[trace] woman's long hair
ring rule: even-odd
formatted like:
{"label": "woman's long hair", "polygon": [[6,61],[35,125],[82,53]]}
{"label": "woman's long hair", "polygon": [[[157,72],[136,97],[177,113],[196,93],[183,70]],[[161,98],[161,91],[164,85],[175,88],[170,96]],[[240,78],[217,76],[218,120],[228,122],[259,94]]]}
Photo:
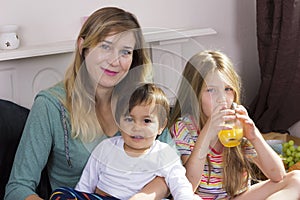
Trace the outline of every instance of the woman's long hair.
{"label": "woman's long hair", "polygon": [[[148,51],[145,47],[145,43],[139,23],[134,15],[121,9],[113,7],[107,7],[95,11],[84,23],[78,36],[77,41],[82,40],[83,42],[80,49],[76,47],[73,63],[69,66],[64,79],[64,84],[66,91],[66,100],[62,102],[70,114],[71,121],[72,135],[73,138],[79,138],[86,142],[91,141],[97,137],[104,134],[100,124],[98,122],[95,110],[95,103],[97,100],[95,96],[95,86],[88,74],[85,64],[85,52],[88,50],[93,48],[101,42],[108,36],[118,34],[127,31],[132,31],[134,34],[136,42],[133,52],[133,58],[130,70],[139,66],[141,66],[140,74],[135,76],[136,79],[141,79],[139,81],[152,80],[152,67],[150,64],[150,60]],[[126,77],[118,84],[126,83],[130,77]]]}
{"label": "woman's long hair", "polygon": [[[233,89],[235,91],[234,102],[240,104],[241,83],[238,75],[235,71],[232,63],[229,58],[219,51],[203,51],[193,56],[187,63],[184,69],[181,83],[179,88],[176,102],[170,117],[169,128],[181,117],[185,115],[191,115],[198,123],[198,129],[201,130],[208,119],[203,112],[201,99],[202,93],[201,95],[206,75],[210,72],[220,72],[222,77]],[[234,196],[245,183],[243,177],[245,170],[249,176],[251,170],[249,161],[244,156],[240,146],[236,147],[224,148],[223,155],[223,187],[230,196]],[[211,171],[211,164],[207,155],[207,159],[209,166],[209,171]]]}

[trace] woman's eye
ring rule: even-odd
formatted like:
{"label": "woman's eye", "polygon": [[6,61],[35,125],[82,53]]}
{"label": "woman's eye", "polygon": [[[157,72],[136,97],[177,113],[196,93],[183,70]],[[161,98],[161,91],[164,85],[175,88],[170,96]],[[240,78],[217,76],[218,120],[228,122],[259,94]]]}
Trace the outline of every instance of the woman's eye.
{"label": "woman's eye", "polygon": [[132,51],[128,50],[121,50],[121,55],[125,56],[133,54],[132,53]]}
{"label": "woman's eye", "polygon": [[110,45],[105,44],[101,44],[100,47],[101,48],[105,50],[110,50]]}

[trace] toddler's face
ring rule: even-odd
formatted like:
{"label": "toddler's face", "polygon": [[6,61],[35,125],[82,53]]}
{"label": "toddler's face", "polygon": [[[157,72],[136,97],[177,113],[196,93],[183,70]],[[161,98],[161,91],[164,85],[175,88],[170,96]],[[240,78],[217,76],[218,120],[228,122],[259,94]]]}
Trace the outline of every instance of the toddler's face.
{"label": "toddler's face", "polygon": [[205,78],[205,83],[203,86],[201,94],[202,94],[201,98],[202,104],[201,106],[206,117],[210,117],[213,110],[216,106],[221,104],[223,108],[223,109],[228,108],[231,106],[233,101],[234,101],[235,93],[233,89],[222,77],[220,72],[210,72]]}
{"label": "toddler's face", "polygon": [[131,111],[128,115],[122,115],[120,119],[120,127],[122,136],[124,140],[124,148],[126,152],[136,153],[139,154],[143,153],[149,149],[155,140],[157,135],[161,133],[162,129],[159,125],[159,120],[158,116],[157,111],[154,104],[148,105],[136,105]]}

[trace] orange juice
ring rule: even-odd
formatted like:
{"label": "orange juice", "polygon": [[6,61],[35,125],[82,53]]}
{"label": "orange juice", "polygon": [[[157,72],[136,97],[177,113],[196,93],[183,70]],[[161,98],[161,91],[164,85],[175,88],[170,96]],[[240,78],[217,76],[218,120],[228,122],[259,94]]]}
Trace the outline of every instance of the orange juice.
{"label": "orange juice", "polygon": [[243,129],[241,128],[235,128],[235,127],[229,130],[221,130],[218,134],[219,139],[222,144],[226,147],[233,147],[239,145],[242,139],[243,135]]}

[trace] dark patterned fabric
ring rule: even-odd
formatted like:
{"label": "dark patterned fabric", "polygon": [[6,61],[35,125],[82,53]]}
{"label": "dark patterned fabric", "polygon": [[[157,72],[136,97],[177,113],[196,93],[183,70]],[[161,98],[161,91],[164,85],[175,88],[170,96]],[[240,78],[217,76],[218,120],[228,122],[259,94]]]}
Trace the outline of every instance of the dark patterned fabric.
{"label": "dark patterned fabric", "polygon": [[97,194],[86,193],[77,191],[72,188],[66,187],[62,187],[53,191],[52,196],[51,194],[50,200],[118,200],[118,199],[113,197],[107,196],[101,196]]}

